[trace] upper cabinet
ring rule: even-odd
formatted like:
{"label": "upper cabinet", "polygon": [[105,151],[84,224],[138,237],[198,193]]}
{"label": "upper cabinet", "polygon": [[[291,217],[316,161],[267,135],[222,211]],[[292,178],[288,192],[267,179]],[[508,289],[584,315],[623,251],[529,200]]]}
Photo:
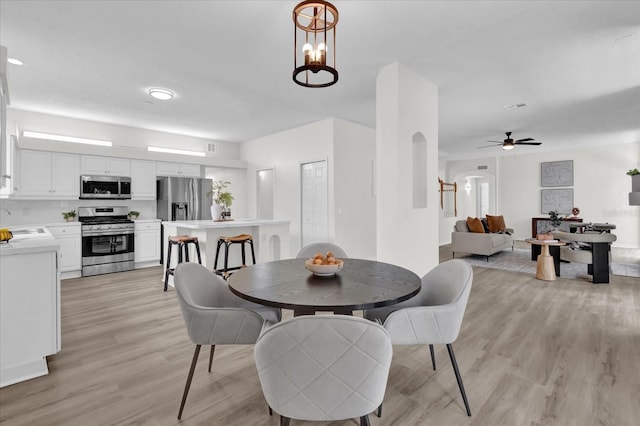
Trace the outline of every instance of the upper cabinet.
{"label": "upper cabinet", "polygon": [[49,198],[58,199],[79,199],[79,156],[74,154],[29,150],[18,150],[17,154],[18,168],[17,166],[18,180],[14,189],[14,197],[24,197],[45,199]]}
{"label": "upper cabinet", "polygon": [[124,176],[128,177],[131,176],[131,167],[129,159],[112,157],[106,157],[82,155],[81,158],[81,162],[80,171],[82,175],[101,175]]}
{"label": "upper cabinet", "polygon": [[201,177],[201,166],[199,165],[157,161],[157,176],[169,176],[192,177]]}
{"label": "upper cabinet", "polygon": [[152,200],[156,198],[156,161],[138,160],[131,160],[131,173],[132,195],[132,199],[137,200]]}

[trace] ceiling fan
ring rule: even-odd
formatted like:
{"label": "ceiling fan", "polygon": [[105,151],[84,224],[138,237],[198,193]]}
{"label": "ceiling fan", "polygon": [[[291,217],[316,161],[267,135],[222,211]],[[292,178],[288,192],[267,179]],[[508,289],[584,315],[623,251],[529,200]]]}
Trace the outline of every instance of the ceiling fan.
{"label": "ceiling fan", "polygon": [[497,145],[502,145],[503,150],[509,150],[513,149],[517,145],[541,145],[541,142],[530,142],[535,140],[532,138],[527,138],[515,140],[511,139],[511,132],[506,132],[507,137],[503,142],[488,140],[488,142],[494,143],[494,145],[490,145],[479,147],[480,148],[494,147]]}

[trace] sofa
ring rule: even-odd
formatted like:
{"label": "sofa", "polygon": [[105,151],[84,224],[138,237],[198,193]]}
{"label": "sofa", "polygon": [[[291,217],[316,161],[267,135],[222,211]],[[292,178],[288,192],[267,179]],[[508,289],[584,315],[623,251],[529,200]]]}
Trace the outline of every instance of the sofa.
{"label": "sofa", "polygon": [[587,264],[587,273],[592,276],[592,282],[595,284],[604,284],[609,283],[610,275],[610,251],[611,244],[617,240],[616,235],[606,232],[597,232],[569,233],[561,231],[551,232],[555,238],[568,244],[560,247],[560,260],[567,262],[574,262]]}
{"label": "sofa", "polygon": [[513,250],[513,229],[507,228],[502,232],[471,232],[467,224],[467,220],[458,220],[454,226],[454,230],[451,235],[453,258],[457,252],[461,252],[486,256],[488,261],[490,256],[496,253],[509,248]]}

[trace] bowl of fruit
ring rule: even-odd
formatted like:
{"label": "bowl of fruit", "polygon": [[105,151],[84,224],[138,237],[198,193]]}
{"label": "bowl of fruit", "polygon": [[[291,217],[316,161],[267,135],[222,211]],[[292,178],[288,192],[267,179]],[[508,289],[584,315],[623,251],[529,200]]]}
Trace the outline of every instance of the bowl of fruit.
{"label": "bowl of fruit", "polygon": [[315,254],[313,258],[307,259],[305,262],[305,267],[317,276],[331,276],[343,269],[343,260],[335,258],[332,252],[327,252],[326,255],[319,253]]}

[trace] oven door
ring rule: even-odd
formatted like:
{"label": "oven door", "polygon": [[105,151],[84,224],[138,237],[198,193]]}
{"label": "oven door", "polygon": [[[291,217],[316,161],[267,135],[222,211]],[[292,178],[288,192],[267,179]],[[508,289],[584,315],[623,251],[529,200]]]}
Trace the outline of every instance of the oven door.
{"label": "oven door", "polygon": [[99,231],[83,232],[82,241],[82,261],[83,267],[93,265],[130,261],[134,261],[134,231],[124,230],[118,231]]}

